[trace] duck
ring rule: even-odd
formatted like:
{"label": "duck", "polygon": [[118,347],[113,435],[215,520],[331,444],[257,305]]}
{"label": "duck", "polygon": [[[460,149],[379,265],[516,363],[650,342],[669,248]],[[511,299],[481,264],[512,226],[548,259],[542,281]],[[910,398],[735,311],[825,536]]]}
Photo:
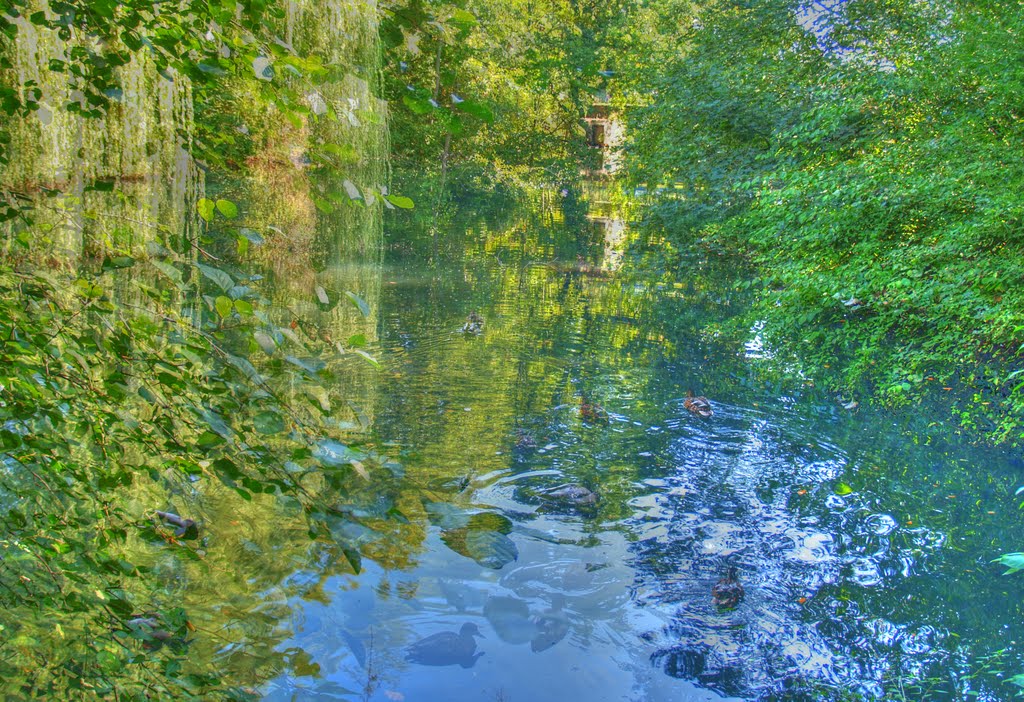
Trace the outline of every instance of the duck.
{"label": "duck", "polygon": [[609,419],[607,411],[600,405],[584,399],[580,405],[580,416],[582,420],[587,423],[598,423],[603,424],[608,423]]}
{"label": "duck", "polygon": [[195,520],[188,518],[183,518],[178,515],[173,513],[156,510],[155,513],[157,517],[177,528],[174,533],[176,537],[197,538],[198,525]]}
{"label": "duck", "polygon": [[460,331],[464,333],[477,334],[483,333],[484,319],[480,314],[474,311],[467,316],[465,324],[462,326]]}
{"label": "duck", "polygon": [[578,484],[566,484],[546,490],[541,493],[542,497],[549,501],[553,501],[572,504],[579,506],[592,505],[596,504],[599,500],[599,495],[586,487]]}
{"label": "duck", "polygon": [[736,607],[742,599],[744,595],[744,589],[737,577],[737,568],[731,565],[726,576],[721,578],[712,588],[711,594],[713,602],[717,607],[725,609],[731,609]]}
{"label": "duck", "polygon": [[684,401],[684,408],[694,414],[703,418],[709,418],[713,416],[713,410],[710,401],[705,396],[695,396],[692,390],[689,390]]}
{"label": "duck", "polygon": [[464,668],[471,668],[483,653],[476,651],[475,636],[483,637],[475,623],[467,622],[461,627],[459,632],[439,632],[426,637],[410,645],[406,650],[406,661],[423,665],[436,666],[459,665]]}

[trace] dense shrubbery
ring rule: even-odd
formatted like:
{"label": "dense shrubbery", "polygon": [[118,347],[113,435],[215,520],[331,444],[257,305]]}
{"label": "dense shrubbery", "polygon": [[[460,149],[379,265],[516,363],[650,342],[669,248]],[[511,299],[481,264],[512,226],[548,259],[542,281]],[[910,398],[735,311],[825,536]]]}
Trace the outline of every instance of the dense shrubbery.
{"label": "dense shrubbery", "polygon": [[947,399],[961,423],[998,441],[1019,441],[1024,427],[1024,384],[1018,374],[1024,317],[1020,185],[1024,174],[1018,156],[1024,143],[1024,105],[1018,87],[1023,77],[1016,37],[1024,23],[1020,5],[996,8],[950,2],[925,10],[917,2],[841,4],[833,15],[797,24],[798,3],[768,1],[753,3],[715,3],[688,16],[680,7],[682,31],[650,40],[654,62],[640,65],[630,79],[654,98],[631,113],[633,176],[649,183],[675,184],[658,215],[679,240],[707,238],[753,258],[759,267],[766,335],[780,353],[793,353],[837,391],[869,394],[888,405],[900,406],[928,397]]}

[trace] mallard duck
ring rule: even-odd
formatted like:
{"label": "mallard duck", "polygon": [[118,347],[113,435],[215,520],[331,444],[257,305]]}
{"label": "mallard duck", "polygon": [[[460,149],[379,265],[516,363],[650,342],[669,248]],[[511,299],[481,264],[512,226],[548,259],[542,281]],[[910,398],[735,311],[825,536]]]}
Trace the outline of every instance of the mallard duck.
{"label": "mallard duck", "polygon": [[458,665],[468,669],[473,666],[482,652],[476,653],[475,636],[482,636],[476,624],[468,622],[463,624],[459,632],[440,632],[424,638],[410,645],[406,653],[406,660],[413,663],[435,666]]}
{"label": "mallard duck", "polygon": [[737,606],[744,596],[744,589],[737,577],[737,568],[733,566],[729,568],[727,575],[719,580],[712,588],[712,595],[713,603],[718,607],[726,609],[731,609]]}
{"label": "mallard duck", "polygon": [[461,328],[461,332],[465,333],[478,334],[482,333],[484,324],[484,319],[481,315],[474,311],[468,315],[465,323]]}
{"label": "mallard duck", "polygon": [[684,401],[684,408],[692,413],[704,418],[709,418],[713,416],[713,410],[710,401],[705,396],[694,396],[693,390],[689,390]]}

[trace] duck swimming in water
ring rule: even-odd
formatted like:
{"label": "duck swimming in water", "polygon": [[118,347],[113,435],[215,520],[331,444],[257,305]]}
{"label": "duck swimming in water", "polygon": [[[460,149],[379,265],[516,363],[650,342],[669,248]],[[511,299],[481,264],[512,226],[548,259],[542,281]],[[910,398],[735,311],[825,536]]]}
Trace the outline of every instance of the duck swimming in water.
{"label": "duck swimming in water", "polygon": [[467,669],[473,666],[482,652],[476,652],[475,636],[482,636],[476,624],[468,622],[463,624],[459,632],[440,632],[424,638],[410,645],[407,650],[406,660],[416,664],[435,666],[459,665]]}
{"label": "duck swimming in water", "polygon": [[733,566],[729,568],[727,575],[719,580],[712,588],[712,598],[713,602],[717,607],[725,609],[731,609],[737,606],[744,596],[744,589],[738,580],[737,575],[737,568]]}
{"label": "duck swimming in water", "polygon": [[684,408],[694,414],[704,418],[709,418],[713,416],[713,410],[710,401],[705,396],[694,396],[693,391],[689,390],[684,401]]}
{"label": "duck swimming in water", "polygon": [[467,317],[465,324],[461,327],[460,331],[464,333],[481,334],[483,330],[484,323],[484,319],[480,314],[473,310]]}
{"label": "duck swimming in water", "polygon": [[599,404],[583,399],[580,404],[580,416],[583,422],[591,424],[607,424],[609,420],[608,412]]}

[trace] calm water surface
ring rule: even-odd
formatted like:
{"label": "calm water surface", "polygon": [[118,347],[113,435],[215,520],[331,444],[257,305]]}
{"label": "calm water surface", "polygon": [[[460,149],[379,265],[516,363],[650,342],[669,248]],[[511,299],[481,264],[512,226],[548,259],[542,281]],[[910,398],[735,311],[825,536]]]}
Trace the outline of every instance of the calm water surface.
{"label": "calm water surface", "polygon": [[[404,246],[409,231],[388,232],[389,252],[337,261],[324,273],[341,289],[379,290],[370,350],[382,363],[352,394],[372,438],[394,456],[397,477],[381,496],[409,519],[369,543],[361,572],[322,574],[315,560],[297,567],[289,581],[315,584],[288,599],[288,649],[301,649],[318,668],[318,676],[278,678],[265,688],[268,700],[313,699],[431,700],[1010,699],[1014,694],[997,671],[1021,672],[1019,584],[987,561],[1024,543],[1016,490],[1021,464],[1017,456],[917,438],[928,417],[848,412],[835,400],[755,381],[763,353],[752,330],[744,339],[719,331],[745,304],[733,287],[734,265],[694,256],[672,280],[639,282],[621,266],[622,222],[563,215],[560,208],[525,208],[519,212],[453,224],[443,243],[461,252],[435,268]],[[710,589],[731,564],[737,568],[747,596],[735,610],[717,610]],[[716,415],[706,421],[687,412],[682,403],[689,387],[712,398]],[[571,483],[597,493],[597,502],[583,504],[544,493]],[[472,311],[486,320],[480,334],[459,331]],[[479,628],[475,646],[456,634],[466,622]],[[442,644],[413,644],[440,632],[452,632]],[[590,422],[580,411],[583,404],[600,407]],[[427,650],[433,666],[417,660],[416,651]]]}

